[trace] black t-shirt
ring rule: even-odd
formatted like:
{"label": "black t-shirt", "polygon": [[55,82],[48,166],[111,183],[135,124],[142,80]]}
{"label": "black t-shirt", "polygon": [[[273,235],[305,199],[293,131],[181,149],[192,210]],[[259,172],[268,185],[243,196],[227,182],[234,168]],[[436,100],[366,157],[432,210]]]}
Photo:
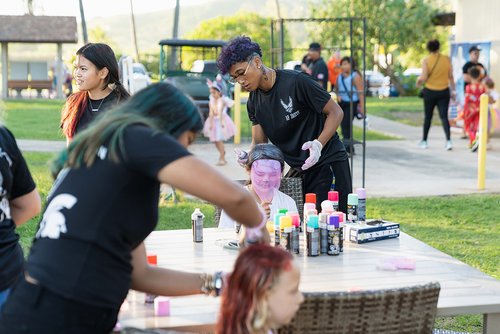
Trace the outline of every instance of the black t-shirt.
{"label": "black t-shirt", "polygon": [[21,247],[18,242],[19,236],[15,231],[16,225],[11,217],[9,201],[29,193],[35,189],[35,184],[24,159],[11,132],[3,126],[0,126],[0,292],[9,288],[20,275],[23,269],[24,261],[23,253]]}
{"label": "black t-shirt", "polygon": [[[119,101],[118,94],[114,89],[110,94],[103,99],[95,100],[88,98],[87,107],[78,123],[75,131],[75,135],[83,130],[88,127],[90,123],[94,121],[97,116],[116,105]],[[98,109],[97,111],[93,111],[92,109]]]}
{"label": "black t-shirt", "polygon": [[[462,69],[463,74],[467,74],[469,69],[475,66],[477,66],[481,67],[484,72],[483,74],[485,77],[487,73],[485,67],[480,63],[474,63],[470,61],[469,61],[465,63]],[[470,83],[464,82],[464,83],[464,90],[465,92],[465,87]]]}
{"label": "black t-shirt", "polygon": [[172,137],[164,134],[156,133],[150,128],[135,125],[126,129],[124,135],[124,157],[121,163],[114,163],[108,158],[106,146],[102,146],[97,154],[98,158],[91,167],[82,167],[75,169],[65,169],[61,171],[48,197],[48,202],[27,263],[27,270],[32,277],[39,281],[41,285],[65,297],[96,306],[118,308],[126,296],[131,282],[131,251],[137,247],[156,226],[158,217],[159,183],[157,176],[161,168],[178,159],[191,154]]}
{"label": "black t-shirt", "polygon": [[312,69],[311,77],[316,81],[322,81],[322,87],[327,90],[328,77],[329,75],[327,66],[322,57],[321,57],[315,61],[312,62],[311,67],[312,65],[311,71]]}
{"label": "black t-shirt", "polygon": [[[248,115],[253,125],[259,124],[270,141],[282,151],[288,165],[299,170],[309,156],[309,151],[300,149],[304,143],[318,138],[324,127],[326,116],[323,112],[323,108],[332,97],[309,76],[300,72],[289,70],[276,70],[276,81],[272,89],[267,92],[259,90],[251,92],[247,104]],[[320,166],[324,164],[347,159],[347,154],[336,132],[322,150],[322,154],[316,166]]]}

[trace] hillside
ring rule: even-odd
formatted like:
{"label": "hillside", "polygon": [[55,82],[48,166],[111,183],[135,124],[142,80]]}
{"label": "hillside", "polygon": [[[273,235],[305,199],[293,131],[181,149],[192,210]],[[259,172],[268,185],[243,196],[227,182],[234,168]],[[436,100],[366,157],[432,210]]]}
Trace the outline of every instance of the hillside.
{"label": "hillside", "polygon": [[[275,0],[236,1],[232,0],[208,0],[201,5],[180,7],[179,38],[195,29],[199,22],[219,16],[228,16],[240,11],[255,12],[265,17],[276,18],[276,11]],[[172,9],[159,12],[140,14],[135,16],[138,43],[140,52],[155,52],[159,49],[158,44],[159,40],[172,37],[174,13]],[[102,28],[108,37],[124,52],[132,50],[130,34],[130,17],[124,15],[105,18],[97,18],[88,22],[88,29],[90,30],[96,27]],[[280,1],[280,8],[282,17],[307,17],[307,0],[296,0],[292,1]],[[291,28],[298,31],[293,35],[300,39],[306,38],[304,30]]]}

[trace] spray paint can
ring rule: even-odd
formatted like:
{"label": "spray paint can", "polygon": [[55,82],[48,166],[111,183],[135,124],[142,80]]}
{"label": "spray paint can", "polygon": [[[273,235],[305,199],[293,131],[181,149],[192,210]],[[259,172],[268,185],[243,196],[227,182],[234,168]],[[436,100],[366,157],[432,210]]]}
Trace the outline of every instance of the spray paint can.
{"label": "spray paint can", "polygon": [[307,256],[316,256],[320,255],[320,241],[318,215],[310,215],[307,223],[306,234],[306,238]]}
{"label": "spray paint can", "polygon": [[284,214],[278,213],[274,215],[274,240],[275,238],[274,245],[277,247],[279,247],[280,243],[280,217],[284,216]]}
{"label": "spray paint can", "polygon": [[289,252],[293,251],[292,250],[292,220],[290,216],[281,216],[280,219],[280,247],[285,250]]}
{"label": "spray paint can", "polygon": [[[152,266],[156,266],[157,264],[157,255],[153,254],[149,255],[147,255],[147,260],[148,264]],[[145,303],[154,303],[154,299],[158,296],[155,295],[146,293],[145,296]]]}
{"label": "spray paint can", "polygon": [[308,219],[307,215],[310,210],[315,210],[316,208],[315,204],[306,202],[303,206],[303,215],[302,220],[304,225],[301,230],[302,232],[303,230],[305,234],[306,223]]}
{"label": "spray paint can", "polygon": [[290,212],[286,214],[291,217],[292,221],[292,252],[296,254],[300,254],[300,215],[297,213],[290,213]]}
{"label": "spray paint can", "polygon": [[348,194],[348,198],[347,213],[348,214],[347,221],[350,223],[358,223],[357,209],[358,207],[358,195],[356,194],[350,193],[352,194]]}
{"label": "spray paint can", "polygon": [[329,214],[324,212],[321,212],[318,216],[318,222],[320,234],[320,253],[322,254],[326,254],[327,252],[328,247],[327,240],[328,236],[327,225]]}
{"label": "spray paint can", "polygon": [[363,188],[358,188],[357,187],[356,192],[358,196],[358,211],[357,213],[359,222],[364,223],[366,222],[366,190]]}
{"label": "spray paint can", "polygon": [[333,214],[335,214],[338,216],[339,220],[339,248],[340,252],[343,252],[343,244],[345,236],[344,230],[345,226],[345,214],[342,212],[337,212]]}
{"label": "spray paint can", "polygon": [[[270,236],[274,236],[275,235],[274,226],[274,222],[270,220],[266,222],[266,228]],[[270,238],[270,244],[271,246],[275,246],[275,238]]]}
{"label": "spray paint can", "polygon": [[336,191],[333,190],[328,192],[328,200],[332,202],[334,212],[335,211],[337,211],[339,207],[339,193]]}
{"label": "spray paint can", "polygon": [[327,226],[328,232],[328,249],[327,254],[332,256],[336,256],[340,254],[340,239],[339,218],[337,215],[330,215],[328,218],[328,222]]}
{"label": "spray paint can", "polygon": [[192,225],[193,241],[194,242],[203,242],[203,229],[204,215],[200,210],[199,208],[195,208],[195,209],[191,216]]}

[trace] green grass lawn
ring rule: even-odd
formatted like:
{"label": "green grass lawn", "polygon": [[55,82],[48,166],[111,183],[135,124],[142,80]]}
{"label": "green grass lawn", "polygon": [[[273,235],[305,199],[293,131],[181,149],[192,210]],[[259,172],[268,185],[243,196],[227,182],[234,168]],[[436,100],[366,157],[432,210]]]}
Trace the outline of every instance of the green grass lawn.
{"label": "green grass lawn", "polygon": [[[500,194],[478,194],[471,195],[407,198],[373,198],[367,200],[367,217],[372,218],[380,218],[400,223],[403,231],[432,246],[500,280],[500,269],[498,265],[500,232],[496,208],[500,207]],[[159,220],[157,230],[190,228],[190,216],[195,207],[200,207],[206,217],[205,222],[207,227],[214,226],[213,214],[214,210],[212,205],[195,201],[181,200],[178,205],[167,201],[161,201]],[[52,183],[46,162],[52,158],[53,154],[28,152],[24,153],[43,199],[46,197]],[[477,333],[482,332],[482,317],[478,315],[446,317],[437,319],[436,327],[444,329]],[[29,250],[40,216],[29,221],[18,229],[25,252]]]}
{"label": "green grass lawn", "polygon": [[[5,100],[6,112],[5,120],[8,127],[13,132],[17,139],[59,140],[65,140],[59,127],[61,110],[65,100],[33,99]],[[251,126],[246,111],[246,105],[242,105],[241,118],[242,122],[241,127],[241,135],[242,139],[249,141],[251,137]],[[373,130],[368,130],[366,136],[366,140],[383,140],[398,139],[395,137],[389,136]],[[362,128],[354,126],[354,139],[359,140],[363,139]],[[200,135],[200,141],[207,141],[204,137]],[[391,100],[381,100],[385,102]]]}
{"label": "green grass lawn", "polygon": [[61,110],[64,104],[64,100],[38,99],[15,99],[4,101],[6,109],[5,122],[11,131],[13,132],[17,139],[59,140],[66,140],[59,127],[60,121]]}
{"label": "green grass lawn", "polygon": [[[403,97],[380,99],[376,97],[367,97],[367,114],[381,117],[414,126],[422,126],[424,118],[423,105],[423,100],[415,96],[410,96],[406,97]],[[432,121],[432,125],[441,125],[437,109],[434,112],[434,116]]]}

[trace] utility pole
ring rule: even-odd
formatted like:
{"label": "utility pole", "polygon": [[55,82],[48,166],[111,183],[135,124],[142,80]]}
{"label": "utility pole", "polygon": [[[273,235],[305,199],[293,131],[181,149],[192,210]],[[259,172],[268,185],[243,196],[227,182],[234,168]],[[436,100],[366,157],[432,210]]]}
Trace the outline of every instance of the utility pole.
{"label": "utility pole", "polygon": [[[176,0],[176,4],[174,12],[174,18],[173,31],[172,38],[177,40],[178,36],[179,14],[180,10],[180,0]],[[172,51],[170,56],[169,65],[170,63],[169,68],[171,69],[175,69],[176,60],[177,56],[177,50],[175,46],[172,46]]]}
{"label": "utility pole", "polygon": [[80,13],[81,17],[82,32],[83,36],[83,40],[84,44],[87,44],[88,42],[88,37],[86,23],[85,17],[84,13],[83,0],[79,0]]}
{"label": "utility pole", "polygon": [[130,9],[131,17],[130,15],[131,33],[132,43],[133,45],[135,57],[134,57],[136,62],[140,62],[137,40],[136,35],[136,30],[134,13],[133,6],[133,0],[130,0]]}

